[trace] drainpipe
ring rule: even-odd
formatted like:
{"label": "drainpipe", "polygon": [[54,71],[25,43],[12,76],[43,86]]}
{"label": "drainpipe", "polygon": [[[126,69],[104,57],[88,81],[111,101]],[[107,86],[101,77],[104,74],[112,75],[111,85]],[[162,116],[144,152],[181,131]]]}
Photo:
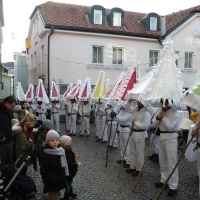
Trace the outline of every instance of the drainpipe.
{"label": "drainpipe", "polygon": [[50,98],[50,38],[53,33],[54,33],[55,26],[52,25],[51,28],[51,32],[48,36],[48,57],[47,66],[48,80],[48,95]]}

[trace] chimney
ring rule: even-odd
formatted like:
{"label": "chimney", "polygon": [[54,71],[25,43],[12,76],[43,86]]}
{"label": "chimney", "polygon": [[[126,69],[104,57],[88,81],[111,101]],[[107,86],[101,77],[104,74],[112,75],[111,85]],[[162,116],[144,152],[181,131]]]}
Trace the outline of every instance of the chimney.
{"label": "chimney", "polygon": [[161,16],[161,36],[163,36],[166,32],[166,17],[165,16]]}

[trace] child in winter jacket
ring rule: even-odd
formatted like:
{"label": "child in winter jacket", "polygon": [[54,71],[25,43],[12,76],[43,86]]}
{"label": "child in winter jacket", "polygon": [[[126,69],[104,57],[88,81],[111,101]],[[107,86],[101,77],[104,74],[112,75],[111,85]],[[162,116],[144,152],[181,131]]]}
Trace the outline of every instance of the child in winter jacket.
{"label": "child in winter jacket", "polygon": [[66,159],[65,154],[65,150],[61,147],[58,146],[60,137],[58,133],[54,130],[50,130],[47,134],[46,137],[46,141],[43,145],[42,155],[40,164],[41,166],[40,171],[41,169],[42,181],[43,179],[45,189],[48,191],[48,199],[51,200],[58,200],[59,198],[59,191],[63,189],[67,186],[65,177],[69,175],[69,173]]}
{"label": "child in winter jacket", "polygon": [[72,150],[71,144],[72,146],[72,141],[71,137],[64,135],[63,136],[59,138],[61,139],[59,141],[61,146],[65,149],[65,152],[68,165],[69,172],[69,176],[66,177],[67,185],[67,187],[65,191],[64,198],[59,199],[62,200],[67,200],[70,198],[68,197],[76,198],[77,196],[77,194],[73,193],[73,189],[72,185],[73,181],[73,177],[75,176],[77,172],[77,168],[80,167],[81,163],[79,161],[77,164],[75,159],[77,158],[77,157]]}

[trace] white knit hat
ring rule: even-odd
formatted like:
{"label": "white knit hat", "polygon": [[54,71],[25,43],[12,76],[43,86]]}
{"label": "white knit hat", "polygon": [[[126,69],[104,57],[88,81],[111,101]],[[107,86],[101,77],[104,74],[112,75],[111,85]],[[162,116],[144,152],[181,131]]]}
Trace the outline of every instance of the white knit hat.
{"label": "white knit hat", "polygon": [[12,119],[11,122],[12,122],[12,126],[17,123],[19,123],[19,120],[17,119]]}
{"label": "white knit hat", "polygon": [[61,136],[59,140],[60,144],[63,148],[71,145],[72,140],[71,137],[64,135],[62,136]]}
{"label": "white knit hat", "polygon": [[52,139],[57,138],[59,139],[60,137],[60,135],[58,134],[59,133],[54,130],[51,130],[47,133],[46,138],[46,142],[47,142]]}

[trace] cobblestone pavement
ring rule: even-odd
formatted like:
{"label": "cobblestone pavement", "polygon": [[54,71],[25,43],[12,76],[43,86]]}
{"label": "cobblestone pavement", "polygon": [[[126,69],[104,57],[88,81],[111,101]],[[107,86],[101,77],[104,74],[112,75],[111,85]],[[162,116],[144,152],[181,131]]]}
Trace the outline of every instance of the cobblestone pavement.
{"label": "cobblestone pavement", "polygon": [[[159,164],[148,160],[143,171],[140,181],[134,193],[132,191],[136,178],[125,172],[123,167],[119,179],[117,176],[120,165],[115,162],[120,158],[119,149],[113,150],[109,155],[107,168],[105,167],[106,161],[107,144],[101,144],[100,149],[99,149],[94,137],[95,127],[94,127],[91,135],[85,144],[85,138],[76,137],[72,136],[73,142],[73,151],[79,156],[78,160],[82,163],[77,174],[74,179],[74,192],[78,194],[78,200],[151,200],[155,200],[160,190],[154,187],[154,182],[159,181],[160,179],[160,175]],[[196,162],[188,162],[183,158],[179,165],[179,178],[178,195],[175,197],[171,197],[167,196],[168,189],[165,189],[160,199],[163,200],[187,200],[198,199],[198,183]],[[28,168],[28,173],[34,180],[37,186],[38,190],[35,200],[45,200],[48,198],[42,192],[43,185],[40,176],[39,171],[35,172],[32,168]],[[149,138],[146,142],[145,152],[146,152],[149,144]],[[61,127],[64,130],[64,123],[61,123]],[[182,150],[178,150],[179,156]],[[63,190],[60,196],[63,196]],[[61,131],[63,135],[65,131]]]}

